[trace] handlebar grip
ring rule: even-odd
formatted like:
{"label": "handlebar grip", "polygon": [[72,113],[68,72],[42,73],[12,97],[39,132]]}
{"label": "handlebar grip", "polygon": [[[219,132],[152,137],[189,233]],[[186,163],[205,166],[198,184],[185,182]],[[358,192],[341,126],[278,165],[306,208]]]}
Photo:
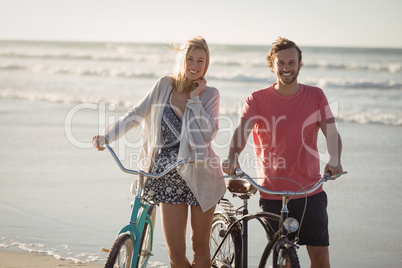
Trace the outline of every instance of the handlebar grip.
{"label": "handlebar grip", "polygon": [[347,171],[343,171],[343,172],[335,174],[336,175],[331,175],[331,178],[334,179],[335,179],[345,174],[347,174]]}

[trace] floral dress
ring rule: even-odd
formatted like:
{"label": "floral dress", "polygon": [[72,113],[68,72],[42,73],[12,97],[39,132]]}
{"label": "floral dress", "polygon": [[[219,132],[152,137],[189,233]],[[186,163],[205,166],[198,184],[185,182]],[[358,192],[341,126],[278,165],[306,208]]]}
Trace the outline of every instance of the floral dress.
{"label": "floral dress", "polygon": [[[152,203],[159,204],[159,203],[174,204],[186,203],[192,206],[199,206],[198,202],[182,177],[178,173],[176,168],[164,176],[158,179],[148,178],[144,190],[144,198]],[[181,128],[182,124],[181,120],[174,112],[169,100],[163,112],[161,125],[164,143],[164,147],[160,150],[158,155],[155,160],[151,173],[160,173],[176,162],[179,150]]]}

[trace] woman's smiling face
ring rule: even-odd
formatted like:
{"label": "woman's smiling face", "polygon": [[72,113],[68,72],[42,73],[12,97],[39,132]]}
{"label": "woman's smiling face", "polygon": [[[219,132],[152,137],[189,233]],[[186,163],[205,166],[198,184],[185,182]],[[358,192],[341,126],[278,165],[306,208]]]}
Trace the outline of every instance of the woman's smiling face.
{"label": "woman's smiling face", "polygon": [[188,54],[186,60],[186,73],[185,73],[187,78],[192,81],[196,80],[204,76],[205,69],[207,60],[207,54],[205,50],[198,48],[193,48]]}

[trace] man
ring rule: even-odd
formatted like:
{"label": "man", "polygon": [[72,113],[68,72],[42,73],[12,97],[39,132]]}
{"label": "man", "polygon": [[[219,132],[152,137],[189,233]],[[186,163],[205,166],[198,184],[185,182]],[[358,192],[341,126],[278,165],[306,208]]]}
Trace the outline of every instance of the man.
{"label": "man", "polygon": [[[320,179],[320,166],[319,153],[317,149],[317,138],[320,128],[326,138],[328,151],[330,158],[324,169],[324,173],[330,172],[334,175],[343,171],[340,158],[342,146],[341,140],[335,125],[335,121],[323,91],[319,88],[297,83],[297,78],[302,65],[302,52],[295,43],[287,39],[279,37],[266,57],[268,65],[277,78],[277,83],[267,88],[253,92],[246,100],[239,124],[234,133],[228,157],[222,166],[225,173],[232,174],[236,168],[240,168],[238,159],[247,142],[249,134],[252,130],[255,152],[258,163],[257,173],[259,178],[267,178],[258,181],[264,188],[276,191],[298,191],[302,187],[313,185]],[[311,267],[325,268],[330,266],[328,245],[329,247],[327,205],[327,198],[325,192],[321,188],[307,197],[307,208],[300,231],[299,244],[306,245],[311,262]],[[281,197],[260,194],[260,205],[263,210],[279,214],[281,207]],[[300,220],[304,207],[305,197],[293,198],[289,204],[290,216]]]}

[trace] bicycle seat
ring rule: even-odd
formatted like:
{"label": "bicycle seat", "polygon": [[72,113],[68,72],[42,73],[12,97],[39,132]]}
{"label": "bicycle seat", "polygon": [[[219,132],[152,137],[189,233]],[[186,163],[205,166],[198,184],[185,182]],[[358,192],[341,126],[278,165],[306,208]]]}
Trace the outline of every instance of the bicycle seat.
{"label": "bicycle seat", "polygon": [[257,189],[250,184],[247,180],[241,179],[230,179],[227,183],[227,188],[231,193],[246,194],[255,194],[257,191]]}

